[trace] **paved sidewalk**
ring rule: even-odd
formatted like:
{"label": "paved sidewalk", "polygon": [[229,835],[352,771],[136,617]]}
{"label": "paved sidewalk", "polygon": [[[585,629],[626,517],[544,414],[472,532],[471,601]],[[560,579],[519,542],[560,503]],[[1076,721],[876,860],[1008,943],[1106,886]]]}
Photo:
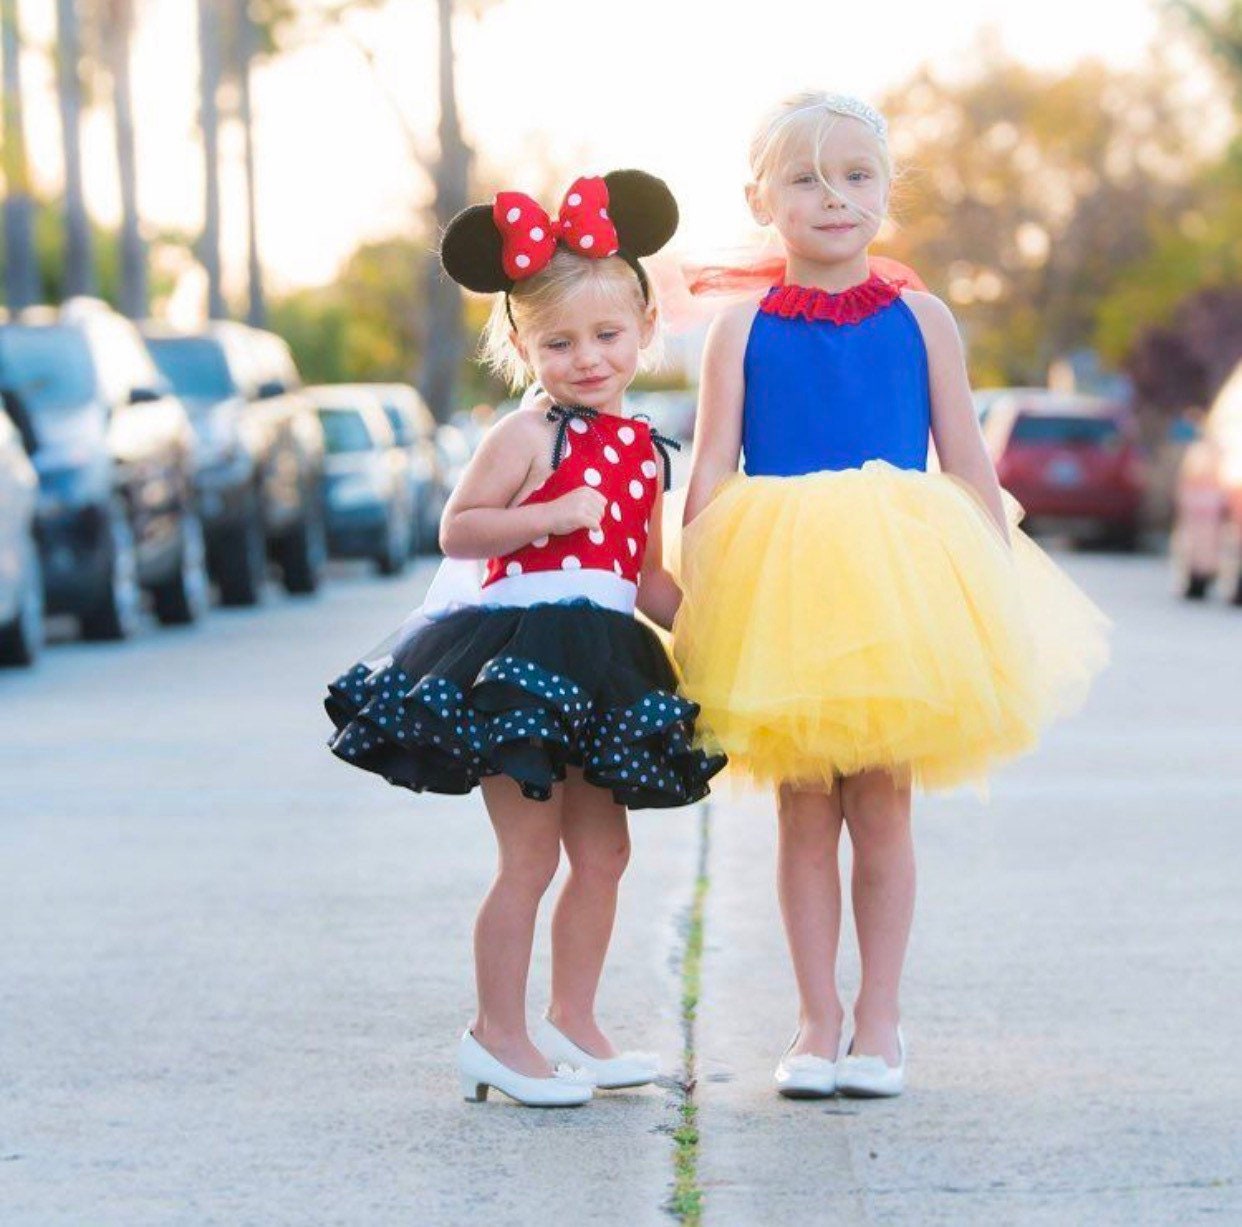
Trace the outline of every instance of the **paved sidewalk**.
{"label": "paved sidewalk", "polygon": [[[997,778],[989,807],[968,795],[921,802],[916,809],[920,891],[903,1004],[910,1090],[900,1101],[784,1101],[771,1088],[771,1069],[794,1027],[796,1000],[773,890],[774,820],[768,799],[756,795],[714,808],[698,1048],[705,1222],[716,1227],[780,1227],[811,1224],[1120,1225],[1242,1221],[1242,1065],[1234,1057],[1242,1021],[1242,894],[1237,887],[1242,835],[1242,618],[1235,609],[1176,605],[1152,559],[1069,559],[1070,570],[1118,621],[1114,665],[1084,714],[1056,731],[1039,754]],[[857,987],[854,934],[847,919],[842,987]]]}
{"label": "paved sidewalk", "polygon": [[[672,1176],[673,1093],[661,1087],[611,1094],[577,1112],[526,1112],[498,1096],[482,1106],[460,1100],[452,1053],[472,1006],[471,927],[494,862],[493,840],[479,799],[418,798],[349,769],[327,753],[319,688],[414,605],[426,573],[396,585],[353,577],[335,582],[315,603],[279,602],[258,612],[220,613],[189,634],[153,633],[121,648],[58,647],[33,674],[0,680],[0,842],[5,940],[0,955],[0,1214],[4,1227],[232,1227],[523,1224],[662,1224]],[[634,852],[600,1011],[620,1044],[661,1051],[671,1073],[680,1061],[680,918],[690,902],[697,851],[696,812],[635,815]],[[548,975],[545,914],[532,981],[531,1012],[542,1008]]]}

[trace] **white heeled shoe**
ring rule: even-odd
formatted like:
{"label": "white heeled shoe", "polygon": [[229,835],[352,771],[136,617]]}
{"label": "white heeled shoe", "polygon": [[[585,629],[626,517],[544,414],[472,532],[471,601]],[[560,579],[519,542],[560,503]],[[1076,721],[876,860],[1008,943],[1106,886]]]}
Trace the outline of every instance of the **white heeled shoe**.
{"label": "white heeled shoe", "polygon": [[880,1055],[853,1055],[851,1042],[850,1051],[840,1059],[837,1078],[837,1089],[843,1095],[860,1098],[898,1097],[903,1091],[906,1053],[902,1031],[898,1028],[899,1064],[891,1067]]}
{"label": "white heeled shoe", "polygon": [[486,1100],[490,1088],[494,1088],[521,1104],[532,1107],[565,1107],[583,1105],[592,1098],[593,1080],[587,1071],[558,1066],[552,1077],[532,1077],[521,1074],[507,1067],[489,1053],[467,1028],[458,1047],[457,1061],[462,1094],[467,1101],[480,1102]]}
{"label": "white heeled shoe", "polygon": [[534,1043],[544,1057],[554,1064],[561,1062],[582,1068],[592,1076],[598,1089],[620,1089],[644,1086],[656,1080],[659,1071],[658,1058],[655,1054],[628,1052],[612,1058],[595,1057],[583,1050],[545,1017],[540,1020],[533,1037]]}
{"label": "white heeled shoe", "polygon": [[837,1092],[837,1062],[807,1052],[790,1057],[790,1052],[798,1040],[799,1033],[795,1033],[776,1067],[774,1079],[778,1092],[785,1097],[799,1099],[832,1097]]}

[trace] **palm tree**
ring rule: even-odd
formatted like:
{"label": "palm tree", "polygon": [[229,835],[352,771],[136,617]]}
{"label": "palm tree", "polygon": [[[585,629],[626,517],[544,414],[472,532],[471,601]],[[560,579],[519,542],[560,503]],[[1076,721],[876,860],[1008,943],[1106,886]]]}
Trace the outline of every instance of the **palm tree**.
{"label": "palm tree", "polygon": [[[437,0],[439,115],[438,133],[439,155],[430,168],[435,187],[433,210],[437,236],[442,233],[454,216],[467,206],[468,185],[473,155],[462,134],[455,91],[455,62],[452,35],[453,0]],[[441,274],[438,258],[432,255],[425,270],[426,338],[419,381],[422,394],[439,419],[447,418],[455,409],[457,386],[465,350],[465,341],[461,291],[457,284]]]}
{"label": "palm tree", "polygon": [[81,33],[77,0],[57,0],[58,49],[57,60],[58,92],[65,170],[65,216],[66,238],[65,291],[66,295],[95,294],[97,287],[88,217],[84,198],[80,130],[80,119],[83,101],[81,73]]}
{"label": "palm tree", "polygon": [[16,0],[0,0],[0,58],[2,62],[3,94],[3,166],[6,190],[3,209],[5,248],[5,290],[9,306],[17,310],[36,301],[39,295],[39,283],[33,236],[33,219],[34,209],[24,131],[20,63],[21,41]]}
{"label": "palm tree", "polygon": [[126,315],[135,319],[145,317],[149,310],[149,297],[146,248],[141,232],[137,196],[137,164],[130,70],[130,55],[133,25],[133,0],[105,0],[103,33],[104,55],[111,79],[122,209],[120,264],[121,268],[120,309]]}
{"label": "palm tree", "polygon": [[257,32],[248,0],[237,0],[237,26],[234,39],[236,50],[235,60],[239,95],[239,117],[243,128],[247,229],[247,275],[248,293],[247,322],[256,327],[266,326],[266,308],[258,244],[251,74],[256,48]]}
{"label": "palm tree", "polygon": [[222,287],[220,240],[219,127],[219,91],[221,79],[221,32],[218,0],[198,0],[198,25],[200,60],[200,125],[202,130],[205,174],[204,224],[198,247],[199,258],[206,270],[208,279],[208,316],[214,319],[226,318],[228,313]]}

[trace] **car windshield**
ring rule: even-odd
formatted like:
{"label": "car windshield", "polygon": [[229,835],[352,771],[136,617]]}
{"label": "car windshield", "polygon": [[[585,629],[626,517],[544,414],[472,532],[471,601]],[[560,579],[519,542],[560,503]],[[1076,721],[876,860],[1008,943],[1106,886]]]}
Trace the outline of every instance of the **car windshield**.
{"label": "car windshield", "polygon": [[357,410],[347,409],[322,408],[319,412],[324,431],[326,449],[331,454],[367,451],[373,449],[373,441],[362,415]]}
{"label": "car windshield", "polygon": [[220,400],[233,395],[236,390],[222,348],[214,339],[194,337],[170,337],[166,338],[149,338],[147,344],[157,365],[180,397]]}
{"label": "car windshield", "polygon": [[82,334],[75,328],[59,325],[37,326],[11,325],[0,328],[0,386],[17,394],[26,410],[36,416],[78,407],[90,401],[95,393],[94,369],[88,347]]}
{"label": "car windshield", "polygon": [[385,413],[392,427],[397,446],[407,447],[412,441],[404,417],[398,409],[393,405],[385,402],[384,407]]}
{"label": "car windshield", "polygon": [[1116,442],[1121,431],[1116,420],[1108,417],[1061,415],[1024,415],[1017,417],[1011,436],[1011,442],[1066,445],[1071,444],[1098,444]]}

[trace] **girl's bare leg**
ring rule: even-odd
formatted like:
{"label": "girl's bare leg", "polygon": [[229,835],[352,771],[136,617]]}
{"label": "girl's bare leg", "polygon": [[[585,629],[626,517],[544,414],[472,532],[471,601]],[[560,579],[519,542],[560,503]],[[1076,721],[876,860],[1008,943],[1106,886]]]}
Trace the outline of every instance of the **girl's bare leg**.
{"label": "girl's bare leg", "polygon": [[626,811],[604,790],[587,783],[579,770],[570,769],[563,788],[561,835],[571,869],[559,897],[552,921],[552,985],[548,1016],[552,1023],[578,1046],[597,1058],[616,1056],[616,1051],[596,1023],[594,1014],[596,994],[615,919],[618,885],[629,859],[630,845]]}
{"label": "girl's bare leg", "polygon": [[819,789],[804,789],[788,783],[779,786],[778,894],[800,1000],[799,1033],[792,1054],[808,1053],[831,1060],[836,1059],[844,1013],[836,986],[836,963],[841,917],[841,895],[838,862],[839,839],[842,825],[839,788],[829,793]]}
{"label": "girl's bare leg", "polygon": [[480,1044],[507,1067],[531,1077],[549,1077],[553,1071],[528,1037],[526,1013],[526,993],[535,924],[539,904],[555,874],[559,862],[562,785],[555,786],[552,798],[545,802],[528,800],[513,779],[502,775],[485,778],[481,790],[498,840],[498,872],[476,918],[474,943],[479,1012],[470,1028]]}
{"label": "girl's bare leg", "polygon": [[859,996],[855,1006],[853,1051],[859,1055],[880,1055],[892,1066],[899,1061],[897,1028],[900,1017],[900,981],[912,921],[916,887],[915,861],[911,827],[911,798],[909,786],[899,784],[885,771],[871,771],[845,779],[841,786],[844,817],[853,847],[854,861],[852,881],[853,905],[860,950],[862,975]]}

